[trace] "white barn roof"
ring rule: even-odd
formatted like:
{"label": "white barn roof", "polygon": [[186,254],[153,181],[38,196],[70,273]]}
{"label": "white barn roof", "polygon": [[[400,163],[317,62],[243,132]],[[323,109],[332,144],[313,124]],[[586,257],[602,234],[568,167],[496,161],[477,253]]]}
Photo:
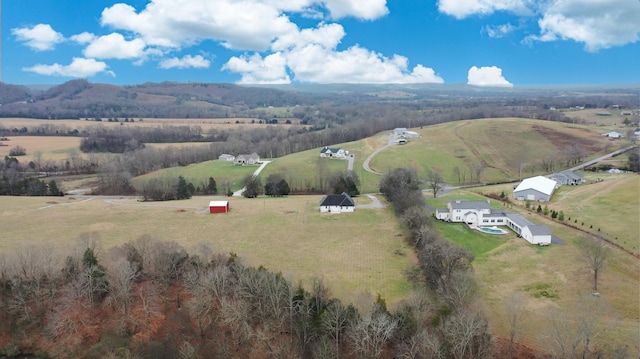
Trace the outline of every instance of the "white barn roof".
{"label": "white barn roof", "polygon": [[210,207],[226,207],[228,203],[228,201],[210,201],[209,206]]}
{"label": "white barn roof", "polygon": [[547,178],[543,176],[536,176],[524,180],[515,188],[514,192],[517,192],[529,189],[533,189],[544,194],[551,196],[555,189],[557,182],[551,179]]}

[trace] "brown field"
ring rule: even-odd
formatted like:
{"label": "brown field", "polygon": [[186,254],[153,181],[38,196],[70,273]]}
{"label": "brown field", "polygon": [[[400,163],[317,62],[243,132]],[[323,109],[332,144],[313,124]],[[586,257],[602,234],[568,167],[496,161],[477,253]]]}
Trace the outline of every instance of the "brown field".
{"label": "brown field", "polygon": [[25,148],[27,152],[25,156],[21,156],[17,157],[20,162],[25,164],[34,159],[34,153],[38,151],[42,153],[42,160],[63,160],[69,157],[69,152],[74,150],[79,153],[79,149],[81,138],[77,137],[62,137],[40,136],[15,136],[7,137],[9,141],[2,141],[6,146],[0,146],[0,157],[8,156],[11,148],[19,145]]}
{"label": "brown field", "polygon": [[208,133],[213,130],[226,130],[242,128],[263,128],[271,126],[280,126],[284,128],[288,128],[294,126],[300,126],[300,120],[296,119],[288,119],[293,123],[289,124],[285,124],[286,119],[279,119],[282,123],[277,125],[271,124],[259,123],[259,119],[245,118],[209,118],[205,119],[187,118],[133,118],[134,122],[108,122],[107,117],[100,122],[82,119],[69,119],[53,120],[21,118],[0,118],[0,127],[11,128],[20,128],[24,127],[31,128],[45,125],[64,126],[69,130],[77,129],[79,130],[97,126],[110,127],[123,126],[150,127],[173,126],[198,126],[202,128],[203,133]]}
{"label": "brown field", "polygon": [[[132,199],[104,198],[54,198],[4,197],[0,202],[0,219],[4,225],[0,253],[16,250],[23,246],[52,246],[61,253],[73,250],[82,233],[98,233],[103,251],[146,235],[161,240],[174,240],[192,252],[203,242],[217,253],[237,253],[243,262],[252,266],[264,266],[270,270],[282,272],[288,279],[306,281],[315,276],[322,277],[335,296],[352,303],[360,293],[380,294],[392,305],[410,293],[411,286],[404,277],[404,272],[415,259],[412,251],[398,235],[400,231],[396,218],[390,209],[361,209],[352,214],[336,215],[319,214],[317,206],[321,196],[297,196],[288,198],[231,198],[231,212],[227,214],[207,214],[208,201],[217,197],[199,197],[182,201],[142,203]],[[370,202],[365,196],[357,201]]]}

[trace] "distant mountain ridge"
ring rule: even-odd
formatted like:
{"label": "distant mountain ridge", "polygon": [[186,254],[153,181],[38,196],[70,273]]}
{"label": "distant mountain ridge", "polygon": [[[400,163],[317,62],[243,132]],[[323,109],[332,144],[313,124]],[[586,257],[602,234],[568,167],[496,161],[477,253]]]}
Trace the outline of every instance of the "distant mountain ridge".
{"label": "distant mountain ridge", "polygon": [[174,82],[146,83],[128,86],[92,83],[84,79],[77,79],[47,88],[43,86],[25,86],[0,83],[0,117],[57,118],[136,117],[178,117],[185,118],[238,117],[246,115],[246,111],[263,107],[312,106],[322,104],[340,105],[367,102],[434,100],[447,101],[462,99],[478,101],[483,98],[492,99],[536,98],[548,96],[562,96],[567,94],[608,92],[634,94],[636,90],[631,85],[579,87],[524,87],[518,88],[496,87],[477,87],[464,84],[321,84],[259,85],[247,86],[224,83],[182,83]]}

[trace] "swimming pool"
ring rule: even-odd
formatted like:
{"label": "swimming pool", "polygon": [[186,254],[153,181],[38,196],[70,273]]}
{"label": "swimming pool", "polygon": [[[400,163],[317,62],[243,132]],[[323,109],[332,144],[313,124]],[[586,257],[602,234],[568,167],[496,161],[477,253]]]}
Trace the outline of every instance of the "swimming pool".
{"label": "swimming pool", "polygon": [[504,230],[499,228],[495,227],[478,227],[478,231],[479,230],[486,233],[493,234],[504,234],[508,233]]}

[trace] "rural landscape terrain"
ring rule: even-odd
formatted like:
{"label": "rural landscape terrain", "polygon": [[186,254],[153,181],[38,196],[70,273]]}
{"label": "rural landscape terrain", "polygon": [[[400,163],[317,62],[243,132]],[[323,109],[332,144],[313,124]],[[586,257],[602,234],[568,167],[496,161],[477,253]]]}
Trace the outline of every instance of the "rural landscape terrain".
{"label": "rural landscape terrain", "polygon": [[[460,85],[332,85],[260,87],[199,83],[150,83],[122,87],[76,80],[42,90],[0,83],[0,154],[3,158],[0,186],[0,357],[111,358],[635,358],[640,356],[640,157],[640,100],[636,87],[624,87],[491,89]],[[504,235],[484,234],[466,225],[435,220],[433,211],[457,200],[487,201],[492,209],[508,211],[549,229],[555,240],[550,246],[533,245],[510,230]],[[584,176],[583,184],[558,186],[548,203],[515,199],[514,188],[524,179],[569,170]],[[319,206],[324,196],[346,192],[355,199],[353,213],[320,213]],[[210,213],[209,201],[229,201],[227,213]],[[227,158],[256,153],[257,163],[237,163]],[[346,159],[320,156],[326,148],[343,150]],[[412,136],[393,135],[398,127]]]}

